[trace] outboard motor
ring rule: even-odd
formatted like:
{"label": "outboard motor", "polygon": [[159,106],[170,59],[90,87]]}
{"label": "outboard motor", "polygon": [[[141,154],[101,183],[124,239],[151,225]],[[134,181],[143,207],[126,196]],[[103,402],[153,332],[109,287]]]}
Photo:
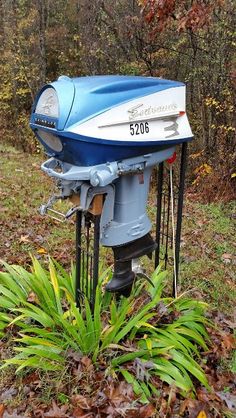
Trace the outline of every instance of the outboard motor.
{"label": "outboard motor", "polygon": [[[94,202],[99,201],[100,230],[99,239],[101,245],[112,248],[114,256],[114,271],[112,279],[106,286],[106,291],[129,294],[135,275],[131,261],[145,255],[151,256],[156,247],[156,243],[150,234],[151,224],[146,211],[151,172],[155,166],[171,157],[175,151],[175,146],[191,140],[193,136],[187,119],[185,100],[185,85],[180,82],[151,77],[125,76],[98,76],[71,78],[62,75],[58,80],[44,86],[38,95],[33,106],[30,125],[38,139],[43,145],[50,158],[42,164],[42,170],[55,179],[61,192],[59,198],[70,198],[76,205],[64,215],[65,219],[77,211],[84,215],[89,212]],[[42,214],[53,212],[52,205],[59,196],[54,196],[41,209]]]}

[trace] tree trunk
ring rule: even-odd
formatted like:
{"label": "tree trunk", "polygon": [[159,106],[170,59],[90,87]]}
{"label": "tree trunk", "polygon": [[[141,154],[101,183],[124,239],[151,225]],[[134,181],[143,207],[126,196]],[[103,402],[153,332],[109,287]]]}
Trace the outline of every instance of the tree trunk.
{"label": "tree trunk", "polygon": [[46,58],[46,39],[45,35],[46,25],[46,8],[45,1],[43,0],[37,0],[38,19],[39,23],[39,46],[41,59],[40,68],[40,80],[43,85],[46,81],[46,73],[47,69]]}

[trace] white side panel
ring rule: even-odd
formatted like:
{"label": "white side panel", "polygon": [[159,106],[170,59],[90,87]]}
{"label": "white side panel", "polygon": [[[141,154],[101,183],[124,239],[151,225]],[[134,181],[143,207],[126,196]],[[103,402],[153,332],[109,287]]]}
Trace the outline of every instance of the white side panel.
{"label": "white side panel", "polygon": [[163,139],[173,140],[191,137],[192,134],[185,111],[185,86],[172,88],[133,100],[119,106],[116,106],[109,110],[83,123],[73,125],[68,131],[81,135],[103,139],[136,142],[165,140]]}

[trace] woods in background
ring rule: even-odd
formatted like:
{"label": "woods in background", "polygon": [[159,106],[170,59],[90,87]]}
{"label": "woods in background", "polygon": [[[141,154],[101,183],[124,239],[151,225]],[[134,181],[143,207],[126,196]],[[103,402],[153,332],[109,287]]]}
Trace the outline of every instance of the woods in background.
{"label": "woods in background", "polygon": [[223,167],[229,179],[234,179],[235,145],[235,127],[233,123],[235,77],[236,71],[232,68],[235,64],[234,51],[236,45],[235,32],[236,7],[234,0],[90,0],[0,0],[0,121],[1,141],[17,145],[27,151],[35,151],[37,146],[28,126],[31,105],[37,91],[44,83],[56,79],[59,75],[78,76],[97,74],[124,74],[156,76],[187,82],[188,115],[196,138],[191,147],[195,155],[204,154],[208,162],[211,161],[219,167]]}

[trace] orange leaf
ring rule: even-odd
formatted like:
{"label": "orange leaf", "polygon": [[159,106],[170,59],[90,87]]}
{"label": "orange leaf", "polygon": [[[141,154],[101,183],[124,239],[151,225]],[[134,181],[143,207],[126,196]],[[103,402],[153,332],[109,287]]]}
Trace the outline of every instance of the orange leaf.
{"label": "orange leaf", "polygon": [[207,418],[207,416],[205,412],[205,410],[204,412],[203,410],[199,412],[197,416],[197,418]]}
{"label": "orange leaf", "polygon": [[44,255],[42,254],[47,254],[47,251],[42,247],[38,249],[37,252],[39,254]]}
{"label": "orange leaf", "polygon": [[5,406],[2,404],[0,404],[0,418],[2,418],[5,410]]}
{"label": "orange leaf", "polygon": [[197,159],[197,158],[202,156],[203,152],[203,150],[197,153],[194,153],[189,156],[191,159]]}
{"label": "orange leaf", "polygon": [[233,334],[224,334],[223,337],[222,345],[225,349],[230,351],[231,350],[235,348],[235,344],[236,342],[235,338]]}

